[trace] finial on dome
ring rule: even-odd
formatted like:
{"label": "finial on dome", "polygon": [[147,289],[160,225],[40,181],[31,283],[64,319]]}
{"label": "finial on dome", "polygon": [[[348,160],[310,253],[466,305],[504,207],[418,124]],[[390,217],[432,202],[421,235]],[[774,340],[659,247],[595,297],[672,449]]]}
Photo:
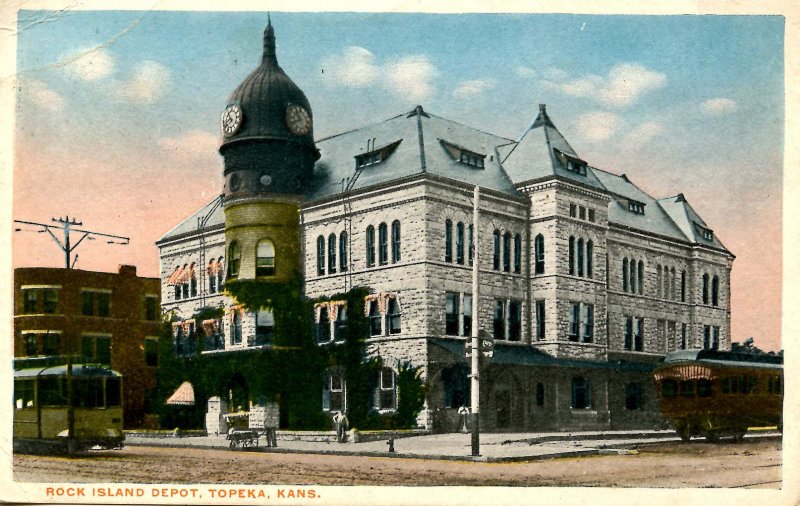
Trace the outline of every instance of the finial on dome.
{"label": "finial on dome", "polygon": [[264,47],[262,59],[262,63],[270,62],[277,63],[275,44],[275,37],[274,30],[271,24],[271,18],[268,13],[268,23],[264,33]]}

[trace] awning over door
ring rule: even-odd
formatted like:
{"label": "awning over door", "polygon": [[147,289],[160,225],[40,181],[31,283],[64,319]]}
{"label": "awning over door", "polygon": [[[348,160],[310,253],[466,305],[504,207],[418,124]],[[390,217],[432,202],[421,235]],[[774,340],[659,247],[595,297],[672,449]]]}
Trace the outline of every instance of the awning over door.
{"label": "awning over door", "polygon": [[191,383],[187,381],[181,384],[170,397],[166,400],[165,404],[170,405],[194,405],[195,399],[193,387]]}

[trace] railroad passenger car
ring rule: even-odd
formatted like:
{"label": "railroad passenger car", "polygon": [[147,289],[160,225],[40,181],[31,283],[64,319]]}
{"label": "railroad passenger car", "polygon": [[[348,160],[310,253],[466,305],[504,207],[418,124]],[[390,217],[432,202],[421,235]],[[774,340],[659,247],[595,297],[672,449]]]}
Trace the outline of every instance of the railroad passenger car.
{"label": "railroad passenger car", "polygon": [[[66,365],[45,366],[21,368],[14,371],[14,397],[13,438],[15,451],[68,451],[68,378]],[[85,364],[74,364],[72,368],[71,375],[74,421],[73,450],[83,450],[98,446],[106,449],[122,447],[124,436],[122,428],[122,378],[119,373],[101,365]]]}
{"label": "railroad passenger car", "polygon": [[743,438],[749,427],[777,425],[782,431],[783,379],[783,357],[705,350],[682,350],[668,354],[654,372],[654,376],[662,413],[683,440],[687,441],[694,436],[701,436],[713,442],[722,436],[731,436],[738,440]]}

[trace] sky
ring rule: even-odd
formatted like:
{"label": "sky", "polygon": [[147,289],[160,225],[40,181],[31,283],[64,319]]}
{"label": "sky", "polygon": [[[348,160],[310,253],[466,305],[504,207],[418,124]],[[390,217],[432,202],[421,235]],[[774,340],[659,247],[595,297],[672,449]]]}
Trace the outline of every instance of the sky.
{"label": "sky", "polygon": [[[383,120],[422,105],[428,112],[509,138],[518,138],[544,103],[551,118],[579,155],[592,165],[627,177],[656,198],[682,193],[736,258],[732,272],[732,341],[742,341],[753,335],[757,346],[769,350],[781,349],[781,284],[784,115],[784,19],[779,16],[676,15],[672,16],[529,14],[272,13],[279,63],[311,101],[316,139]],[[136,264],[140,275],[159,276],[157,239],[222,191],[219,117],[235,87],[259,64],[267,13],[131,11],[18,11],[17,24],[16,120],[13,143],[13,219],[43,222],[67,215],[81,220],[85,229],[131,237],[128,246],[86,241],[77,248],[79,269],[115,271],[120,263]],[[25,227],[12,235],[13,266],[64,266],[63,254],[47,235]]]}

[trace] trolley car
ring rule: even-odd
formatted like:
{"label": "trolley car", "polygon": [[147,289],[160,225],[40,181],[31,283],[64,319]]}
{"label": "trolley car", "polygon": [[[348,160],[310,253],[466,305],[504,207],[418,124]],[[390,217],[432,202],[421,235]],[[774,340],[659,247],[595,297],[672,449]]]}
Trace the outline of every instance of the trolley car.
{"label": "trolley car", "polygon": [[668,354],[661,365],[656,368],[654,375],[662,414],[672,425],[681,439],[687,441],[696,436],[701,436],[712,442],[727,435],[741,441],[749,427],[776,426],[782,431],[783,379],[783,361],[781,357],[706,350],[683,350]]}
{"label": "trolley car", "polygon": [[[122,377],[119,373],[103,366],[90,364],[74,364],[68,376],[68,365],[57,365],[23,368],[14,371],[14,401],[13,434],[14,450],[22,452],[57,452],[71,450],[79,451],[97,447],[106,449],[121,448],[123,443]],[[71,448],[69,442],[69,381],[72,387],[72,407],[74,431]]]}

